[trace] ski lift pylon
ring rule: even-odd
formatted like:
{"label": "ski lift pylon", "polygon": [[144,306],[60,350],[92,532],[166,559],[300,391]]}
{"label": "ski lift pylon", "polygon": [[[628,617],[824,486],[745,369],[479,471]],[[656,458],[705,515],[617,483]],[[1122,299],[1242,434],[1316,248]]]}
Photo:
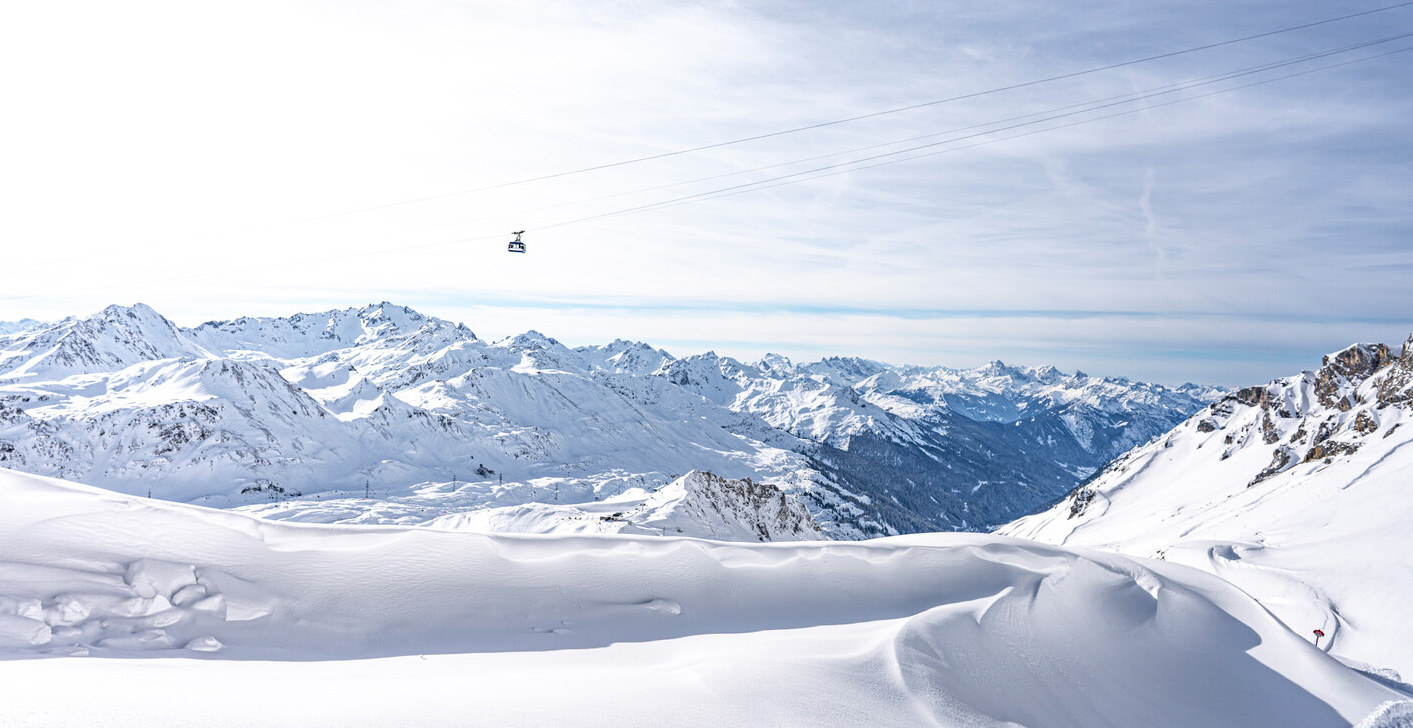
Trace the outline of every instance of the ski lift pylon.
{"label": "ski lift pylon", "polygon": [[525,231],[521,230],[513,233],[515,237],[514,240],[508,243],[508,252],[515,253],[526,253],[526,244],[521,240],[521,236]]}

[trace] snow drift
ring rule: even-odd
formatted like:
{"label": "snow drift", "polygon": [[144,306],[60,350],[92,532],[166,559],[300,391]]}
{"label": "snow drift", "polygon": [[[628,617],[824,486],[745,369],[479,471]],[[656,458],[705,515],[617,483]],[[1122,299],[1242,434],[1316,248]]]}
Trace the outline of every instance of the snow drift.
{"label": "snow drift", "polygon": [[[1403,695],[1345,667],[1291,632],[1244,594],[1219,579],[1183,566],[976,534],[932,534],[853,543],[739,544],[680,538],[482,534],[424,528],[329,526],[269,522],[235,513],[142,499],[30,475],[0,470],[0,652],[17,659],[0,663],[0,677],[10,689],[0,715],[44,725],[146,725],[183,722],[198,714],[205,725],[366,723],[527,725],[570,722],[630,725],[1193,725],[1349,725]],[[269,688],[219,710],[202,709],[214,680],[222,691]],[[63,655],[198,658],[169,660],[32,659]],[[87,701],[59,698],[81,680]]]}

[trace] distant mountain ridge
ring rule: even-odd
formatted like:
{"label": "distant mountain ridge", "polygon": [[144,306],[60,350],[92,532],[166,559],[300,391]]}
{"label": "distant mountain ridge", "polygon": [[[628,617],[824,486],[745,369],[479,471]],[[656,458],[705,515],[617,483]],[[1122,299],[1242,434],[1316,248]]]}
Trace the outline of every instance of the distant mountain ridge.
{"label": "distant mountain ridge", "polygon": [[1180,388],[993,363],[973,370],[897,366],[838,356],[800,365],[776,354],[751,364],[709,353],[679,358],[639,341],[572,348],[533,330],[495,343],[481,340],[467,327],[386,302],[369,306],[278,318],[242,318],[181,329],[146,305],[122,306],[0,335],[0,466],[174,500],[257,509],[269,516],[310,520],[423,523],[448,513],[538,503],[582,503],[611,498],[631,488],[658,489],[694,469],[772,484],[803,503],[829,538],[853,538],[929,530],[976,530],[1004,522],[1059,496],[1120,452],[1166,430],[1225,391],[1189,385]]}

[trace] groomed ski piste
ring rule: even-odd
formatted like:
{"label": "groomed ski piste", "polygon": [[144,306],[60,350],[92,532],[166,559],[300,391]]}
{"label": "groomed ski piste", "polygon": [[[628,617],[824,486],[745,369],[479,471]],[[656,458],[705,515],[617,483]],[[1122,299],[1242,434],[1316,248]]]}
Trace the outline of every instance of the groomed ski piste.
{"label": "groomed ski piste", "polygon": [[1402,726],[1413,720],[1409,695],[1342,664],[1287,628],[1253,600],[1220,578],[1181,565],[980,534],[927,534],[859,542],[739,543],[654,536],[485,534],[423,527],[322,525],[266,521],[248,515],[141,498],[12,471],[0,471],[0,722],[8,726],[740,725],[1311,726]]}

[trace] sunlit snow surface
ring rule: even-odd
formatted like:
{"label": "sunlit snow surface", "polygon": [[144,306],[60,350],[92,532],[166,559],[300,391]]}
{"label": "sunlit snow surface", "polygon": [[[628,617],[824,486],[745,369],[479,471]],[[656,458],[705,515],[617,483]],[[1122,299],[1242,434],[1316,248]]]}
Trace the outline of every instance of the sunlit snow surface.
{"label": "sunlit snow surface", "polygon": [[[1232,398],[1216,403],[1160,439],[1125,455],[1087,486],[1089,503],[1077,508],[1072,497],[1051,510],[1015,521],[999,532],[1073,547],[1095,547],[1137,556],[1154,556],[1213,572],[1246,591],[1302,635],[1325,632],[1321,647],[1343,658],[1413,676],[1413,529],[1413,425],[1413,343],[1412,339],[1398,358],[1372,374],[1339,375],[1330,365],[1340,354],[1327,356],[1325,368],[1244,390],[1246,402]],[[1342,354],[1353,358],[1362,347],[1352,347]],[[1320,380],[1332,383],[1321,399]]]}
{"label": "sunlit snow surface", "polygon": [[975,534],[934,534],[853,543],[739,544],[671,537],[494,535],[423,528],[308,525],[262,521],[246,515],[141,499],[29,475],[0,470],[0,652],[13,659],[0,661],[0,721],[8,725],[1002,725],[1349,725],[1404,695],[1345,667],[1288,630],[1248,597],[1219,579],[1182,566]]}

